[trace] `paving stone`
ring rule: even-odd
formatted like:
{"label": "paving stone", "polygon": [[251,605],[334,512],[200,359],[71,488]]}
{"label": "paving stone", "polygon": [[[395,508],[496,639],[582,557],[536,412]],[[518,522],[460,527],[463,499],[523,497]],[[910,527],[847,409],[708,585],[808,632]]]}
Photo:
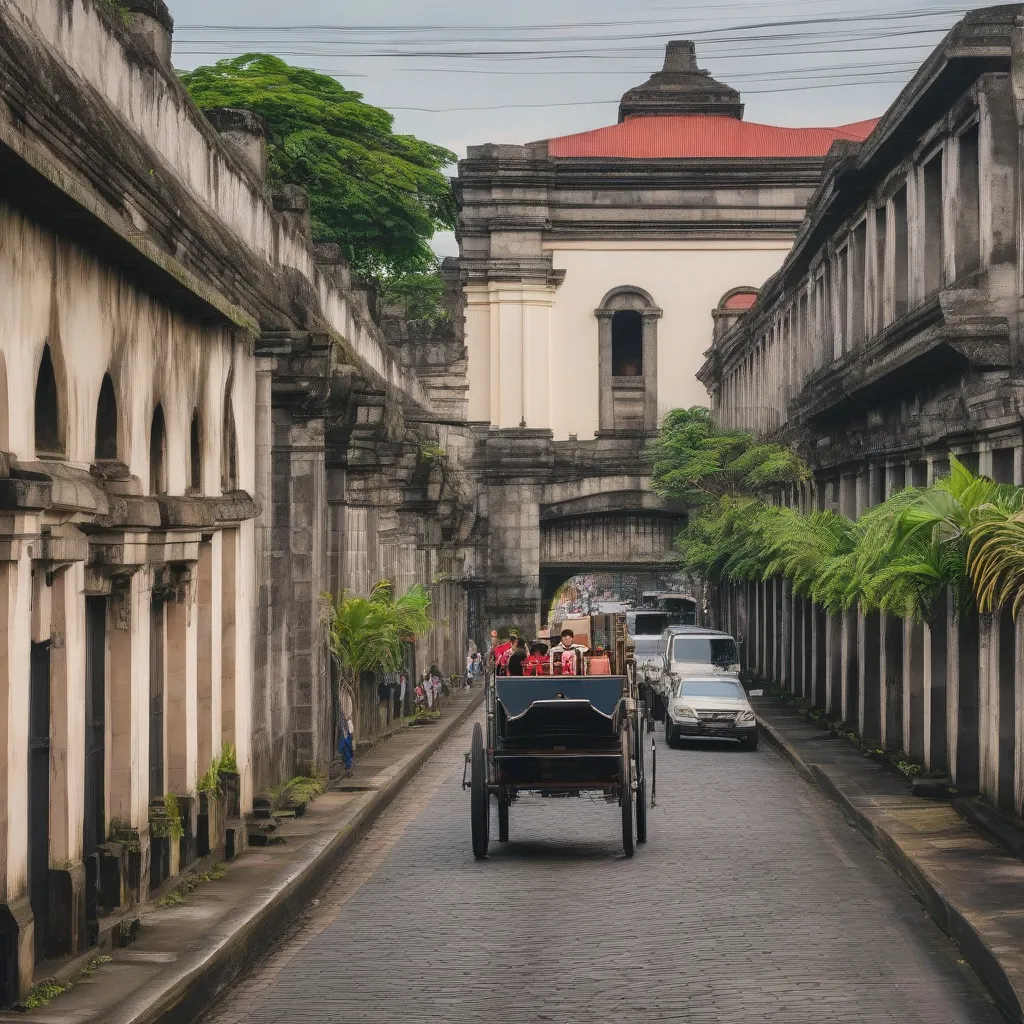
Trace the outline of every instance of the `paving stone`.
{"label": "paving stone", "polygon": [[658,736],[659,799],[650,816],[650,841],[629,862],[621,855],[618,808],[601,800],[522,800],[511,808],[511,844],[493,844],[486,862],[474,862],[470,848],[468,796],[459,788],[469,726],[430,761],[418,781],[399,798],[278,948],[254,964],[250,977],[212,1009],[205,1024],[327,1024],[331,1022],[569,1022],[752,1021],[804,1023],[994,1024],[1002,1019],[958,953],[866,840],[770,749],[751,754],[720,744],[669,751]]}

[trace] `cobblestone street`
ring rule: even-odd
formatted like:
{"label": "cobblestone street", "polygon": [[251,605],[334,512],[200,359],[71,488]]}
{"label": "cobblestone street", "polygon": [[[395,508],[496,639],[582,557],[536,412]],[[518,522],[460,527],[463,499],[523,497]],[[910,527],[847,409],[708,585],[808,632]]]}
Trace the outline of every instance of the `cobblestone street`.
{"label": "cobblestone street", "polygon": [[459,787],[470,724],[430,761],[292,930],[206,1018],[206,1024],[421,1021],[556,1022],[686,1021],[861,1022],[997,1022],[1000,1016],[958,954],[871,846],[769,748],[752,754],[725,746],[668,750],[658,733],[658,805],[651,813],[650,841],[628,862],[621,855],[618,809],[601,801],[523,799],[512,808],[510,845],[492,844],[489,859],[477,864],[470,851],[468,798]]}

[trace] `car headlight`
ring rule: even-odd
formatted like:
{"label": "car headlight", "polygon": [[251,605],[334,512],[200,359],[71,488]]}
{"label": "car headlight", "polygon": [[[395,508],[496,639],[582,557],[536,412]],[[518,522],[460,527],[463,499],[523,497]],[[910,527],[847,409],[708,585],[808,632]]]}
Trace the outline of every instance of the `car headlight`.
{"label": "car headlight", "polygon": [[692,709],[688,707],[679,705],[674,707],[672,710],[673,717],[677,719],[686,719],[697,720],[698,717],[696,712]]}
{"label": "car headlight", "polygon": [[739,713],[736,718],[736,724],[751,724],[755,722],[755,716],[752,710],[748,709]]}

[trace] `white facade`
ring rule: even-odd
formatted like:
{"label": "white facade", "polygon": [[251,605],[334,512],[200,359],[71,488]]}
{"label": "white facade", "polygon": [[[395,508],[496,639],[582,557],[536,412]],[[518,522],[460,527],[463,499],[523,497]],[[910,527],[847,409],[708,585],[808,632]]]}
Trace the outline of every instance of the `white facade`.
{"label": "white facade", "polygon": [[[759,287],[782,264],[790,244],[780,241],[593,241],[544,244],[556,271],[565,271],[560,285],[526,285],[497,282],[467,288],[466,342],[469,351],[470,419],[503,428],[526,427],[553,430],[555,440],[592,438],[599,430],[599,326],[595,311],[605,295],[617,287],[632,286],[646,291],[664,313],[657,326],[657,407],[659,419],[673,409],[707,404],[707,392],[695,376],[712,341],[712,311],[730,290],[743,286]],[[520,382],[528,380],[525,396]]]}

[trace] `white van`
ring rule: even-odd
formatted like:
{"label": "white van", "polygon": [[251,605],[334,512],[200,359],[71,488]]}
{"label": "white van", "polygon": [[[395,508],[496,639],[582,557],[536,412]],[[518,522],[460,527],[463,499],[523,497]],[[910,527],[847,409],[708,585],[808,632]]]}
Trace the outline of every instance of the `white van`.
{"label": "white van", "polygon": [[720,631],[691,626],[674,626],[663,632],[660,652],[662,657],[662,689],[664,693],[673,693],[679,681],[685,678],[704,677],[711,675],[723,675],[738,676],[740,669],[738,646],[733,636]]}

